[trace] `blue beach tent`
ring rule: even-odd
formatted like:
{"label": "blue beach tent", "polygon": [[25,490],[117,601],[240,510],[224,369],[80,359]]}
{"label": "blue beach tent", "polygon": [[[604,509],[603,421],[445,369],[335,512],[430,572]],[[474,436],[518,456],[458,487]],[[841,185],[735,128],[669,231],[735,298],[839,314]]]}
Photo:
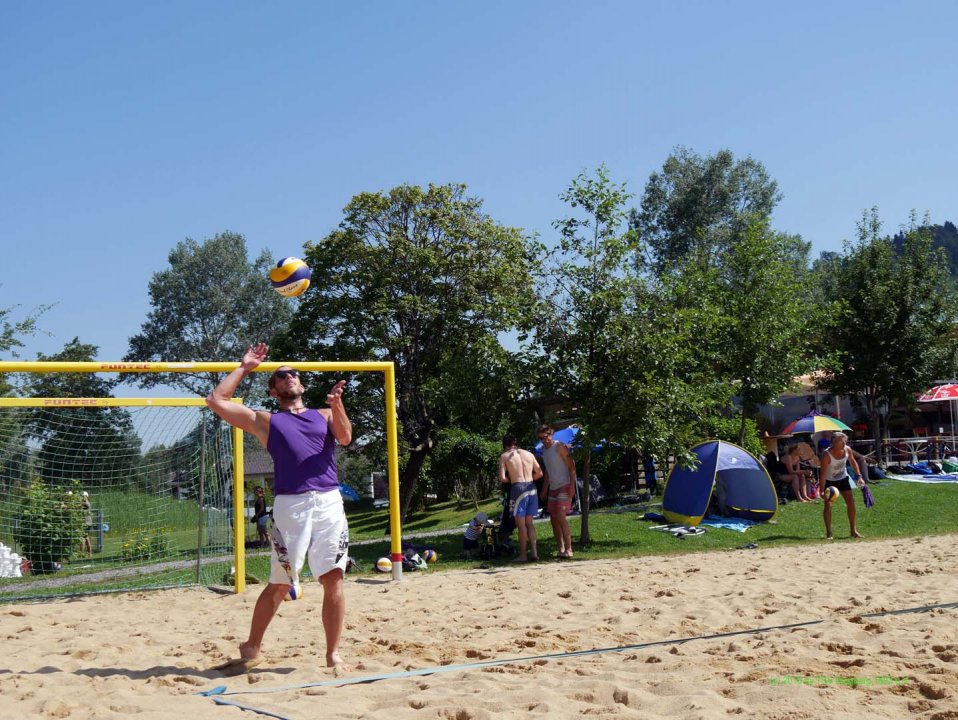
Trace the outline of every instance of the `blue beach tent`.
{"label": "blue beach tent", "polygon": [[696,526],[707,514],[713,491],[723,487],[725,491],[725,505],[729,515],[756,521],[766,521],[772,519],[777,511],[777,496],[772,482],[763,464],[743,448],[724,441],[712,440],[698,444],[692,450],[699,460],[695,468],[674,467],[669,474],[663,493],[663,514],[668,522]]}

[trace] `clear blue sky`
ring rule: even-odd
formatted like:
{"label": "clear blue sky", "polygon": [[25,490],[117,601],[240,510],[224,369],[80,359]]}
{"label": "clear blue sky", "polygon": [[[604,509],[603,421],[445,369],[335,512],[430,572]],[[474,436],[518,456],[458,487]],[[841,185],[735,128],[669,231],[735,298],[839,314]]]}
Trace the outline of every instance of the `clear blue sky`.
{"label": "clear blue sky", "polygon": [[724,147],[763,162],[785,196],[774,217],[775,228],[800,234],[818,250],[839,250],[865,208],[877,205],[888,231],[897,230],[913,207],[936,222],[958,221],[958,100],[958,2],[560,2],[204,2],[0,3],[0,308],[20,304],[19,316],[39,304],[58,303],[40,321],[51,335],[30,339],[23,357],[55,352],[74,336],[101,347],[100,360],[119,360],[150,309],[147,287],[153,273],[166,267],[168,250],[185,237],[202,240],[226,229],[244,234],[254,255],[265,246],[277,256],[300,254],[304,240],[319,239],[338,224],[343,206],[359,191],[388,189],[397,183],[465,182],[496,220],[552,238],[551,222],[566,212],[557,196],[577,173],[603,163],[636,194],[677,144],[706,155]]}

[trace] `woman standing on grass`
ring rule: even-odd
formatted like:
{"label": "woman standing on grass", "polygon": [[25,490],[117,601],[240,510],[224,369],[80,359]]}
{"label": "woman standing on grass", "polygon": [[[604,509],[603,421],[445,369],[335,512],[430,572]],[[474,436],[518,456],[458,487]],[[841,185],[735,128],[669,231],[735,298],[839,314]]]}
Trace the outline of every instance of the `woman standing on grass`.
{"label": "woman standing on grass", "polygon": [[854,456],[847,447],[847,436],[841,432],[837,432],[832,436],[830,448],[826,449],[822,456],[819,486],[820,493],[825,500],[823,514],[827,540],[833,540],[831,524],[832,516],[832,503],[824,494],[826,488],[830,486],[838,489],[846,505],[850,528],[850,536],[854,538],[862,538],[856,527],[856,511],[851,481],[847,468],[849,463],[855,471],[857,476],[861,478],[861,472]]}

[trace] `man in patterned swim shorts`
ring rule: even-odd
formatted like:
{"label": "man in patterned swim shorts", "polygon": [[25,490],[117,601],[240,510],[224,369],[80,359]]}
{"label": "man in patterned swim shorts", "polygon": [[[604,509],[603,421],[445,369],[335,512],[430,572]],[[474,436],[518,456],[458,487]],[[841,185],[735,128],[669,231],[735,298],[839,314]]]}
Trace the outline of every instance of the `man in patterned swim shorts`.
{"label": "man in patterned swim shorts", "polygon": [[312,572],[323,586],[322,618],[326,641],[326,664],[338,672],[346,668],[338,651],[345,615],[343,577],[348,559],[348,529],[337,476],[335,444],[349,445],[353,431],[342,401],[344,381],[337,382],[325,399],[330,408],[306,409],[302,398],[305,391],[297,370],[284,366],[277,369],[269,379],[269,394],[278,401],[280,411],[274,414],[255,410],[230,401],[240,382],[266,359],[269,347],[261,343],[249,348],[241,362],[208,396],[207,405],[228,423],[254,435],[269,452],[274,461],[273,520],[270,535],[272,548],[270,580],[255,604],[248,640],[239,646],[241,657],[219,667],[228,674],[237,674],[257,664],[265,631],[283,601],[302,598],[299,573],[307,558]]}
{"label": "man in patterned swim shorts", "polygon": [[[499,479],[501,483],[510,485],[510,506],[518,529],[519,541],[519,553],[516,562],[526,562],[530,559],[534,561],[538,561],[537,539],[533,520],[538,513],[537,491],[533,481],[543,476],[542,470],[532,453],[519,448],[515,436],[508,434],[503,437],[502,445],[505,451],[500,455],[499,472]],[[531,549],[531,555],[527,555],[527,549]]]}
{"label": "man in patterned swim shorts", "polygon": [[537,435],[542,444],[542,457],[546,481],[543,486],[541,499],[548,502],[547,507],[557,545],[558,557],[568,559],[573,557],[571,538],[571,530],[566,516],[571,510],[576,488],[576,471],[575,464],[568,447],[564,443],[554,440],[552,426],[541,424],[537,430]]}

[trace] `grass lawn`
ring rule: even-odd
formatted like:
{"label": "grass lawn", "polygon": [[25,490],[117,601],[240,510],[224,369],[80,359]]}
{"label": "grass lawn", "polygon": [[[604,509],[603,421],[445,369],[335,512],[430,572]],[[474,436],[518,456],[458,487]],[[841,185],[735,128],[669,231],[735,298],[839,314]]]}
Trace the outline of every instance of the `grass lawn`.
{"label": "grass lawn", "polygon": [[[780,507],[774,524],[756,524],[743,533],[709,527],[704,535],[680,539],[647,529],[660,523],[641,520],[647,509],[617,512],[602,508],[590,516],[591,546],[583,547],[579,544],[580,518],[571,518],[573,545],[577,560],[735,549],[751,542],[763,548],[806,544],[812,548],[824,545],[823,504],[819,503],[790,503]],[[875,507],[866,510],[859,491],[855,491],[858,526],[866,541],[873,539],[933,535],[958,532],[958,483],[924,484],[885,480],[870,487],[876,501]],[[350,514],[351,540],[374,538],[381,542],[351,546],[350,554],[359,564],[359,573],[370,573],[377,558],[389,555],[389,539],[382,536],[387,509]],[[430,512],[413,516],[403,529],[403,535],[457,528],[473,516],[473,510],[456,511],[453,502],[434,507]],[[429,571],[477,568],[481,563],[461,558],[462,532],[428,538],[412,539],[408,543],[436,549],[440,559]],[[833,509],[833,530],[837,543],[848,542],[848,522],[843,500],[839,499]],[[536,523],[540,556],[547,559],[556,552],[550,522]],[[254,577],[265,578],[268,574],[268,557],[257,556],[248,558],[247,569]],[[498,499],[492,499],[480,507],[492,517],[498,512]],[[507,558],[487,561],[492,566],[509,564]],[[660,507],[649,507],[649,511],[658,512]]]}
{"label": "grass lawn", "polygon": [[[743,533],[709,527],[704,535],[678,539],[666,533],[651,531],[647,528],[660,523],[641,519],[645,511],[660,512],[659,505],[630,509],[599,509],[590,516],[592,544],[585,548],[579,543],[580,517],[570,519],[576,560],[654,555],[736,549],[752,542],[762,548],[808,544],[810,553],[825,543],[821,501],[811,504],[791,503],[780,507],[774,524],[758,524]],[[866,510],[859,491],[855,492],[859,529],[865,536],[864,543],[874,539],[958,533],[958,483],[921,484],[887,480],[871,487],[877,506]],[[473,507],[457,510],[454,502],[436,504],[410,517],[402,531],[409,544],[436,549],[440,561],[430,567],[430,572],[479,568],[481,561],[461,558],[462,526],[476,513]],[[74,583],[57,588],[56,594],[188,584],[195,579],[195,569],[181,568],[115,580],[85,583],[82,574],[112,564],[109,558],[90,561],[78,559],[66,567],[57,577],[78,573]],[[389,510],[347,508],[352,542],[349,554],[358,562],[357,574],[370,574],[377,558],[389,555],[389,538],[383,535]],[[174,550],[196,547],[195,512],[173,528],[173,558],[182,555]],[[225,546],[221,549],[222,561],[203,568],[203,583],[220,585],[231,564],[231,551]],[[247,574],[264,582],[269,575],[269,554],[264,551],[247,551]],[[555,546],[549,521],[537,523],[540,557],[554,563]],[[848,539],[848,523],[843,500],[837,500],[833,512],[833,528],[837,543],[853,542]],[[479,507],[493,518],[499,511],[499,498],[491,498]],[[453,532],[423,539],[409,536],[446,530]],[[0,580],[2,589],[10,592],[17,580]],[[510,561],[504,558],[485,561],[492,566],[504,566]],[[14,599],[18,593],[13,592],[4,599]],[[141,571],[150,572],[150,562]]]}

